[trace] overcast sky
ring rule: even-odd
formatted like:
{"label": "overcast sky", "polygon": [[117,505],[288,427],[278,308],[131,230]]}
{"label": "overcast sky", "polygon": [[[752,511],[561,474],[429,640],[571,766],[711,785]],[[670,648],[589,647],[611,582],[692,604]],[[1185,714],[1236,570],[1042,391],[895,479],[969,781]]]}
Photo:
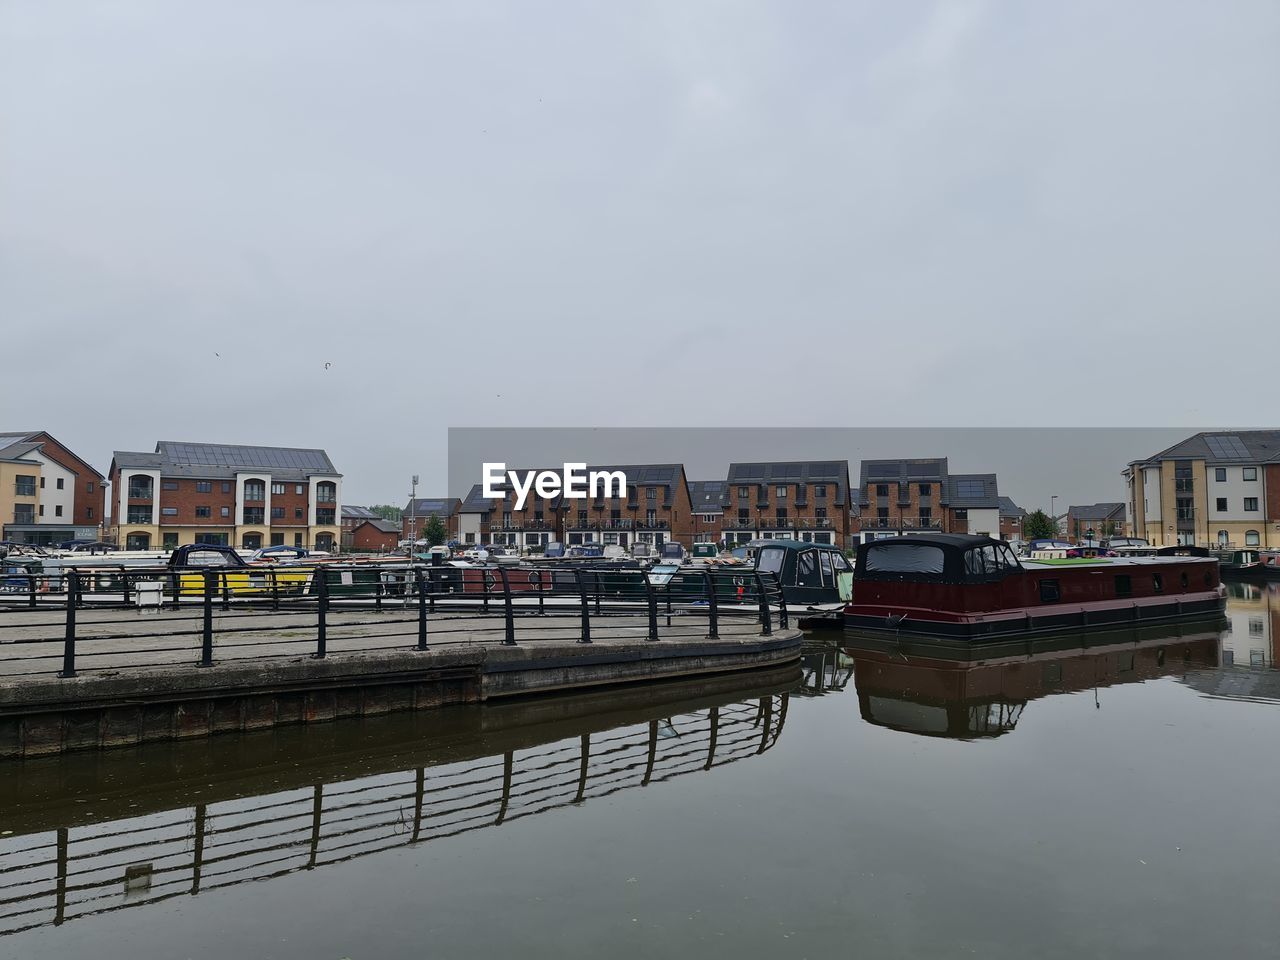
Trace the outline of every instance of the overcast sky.
{"label": "overcast sky", "polygon": [[541,425],[1272,425],[1280,276],[1280,2],[781,2],[535,3],[317,0],[235,2],[0,0],[0,429],[47,429],[105,469],[113,449],[151,449],[157,439],[325,446],[345,476],[349,502],[402,501],[412,472],[444,482],[447,426]]}

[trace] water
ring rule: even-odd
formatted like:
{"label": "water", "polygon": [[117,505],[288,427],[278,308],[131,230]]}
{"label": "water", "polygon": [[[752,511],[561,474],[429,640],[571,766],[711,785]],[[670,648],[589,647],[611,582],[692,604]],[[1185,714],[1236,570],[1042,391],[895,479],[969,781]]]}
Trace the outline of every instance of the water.
{"label": "water", "polygon": [[546,957],[823,957],[830,956],[1139,957],[1274,956],[1280,774],[1273,759],[1280,736],[1280,675],[1272,668],[1280,610],[1278,588],[1232,587],[1229,634],[1198,630],[1080,653],[1065,651],[978,669],[882,650],[813,648],[801,669],[493,708],[446,711],[12,764],[0,789],[0,958],[344,958],[501,956]]}

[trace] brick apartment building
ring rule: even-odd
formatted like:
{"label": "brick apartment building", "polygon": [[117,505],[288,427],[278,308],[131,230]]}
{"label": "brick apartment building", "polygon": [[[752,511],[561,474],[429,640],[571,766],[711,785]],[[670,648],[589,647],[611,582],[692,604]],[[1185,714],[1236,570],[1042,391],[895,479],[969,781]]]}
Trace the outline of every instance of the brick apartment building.
{"label": "brick apartment building", "polygon": [[289,545],[318,550],[336,550],[341,543],[340,508],[342,478],[324,450],[161,441],[153,452],[116,451],[109,471],[113,488],[112,532],[119,544],[127,549],[171,549],[184,544],[206,542],[254,549],[269,545]]}
{"label": "brick apartment building", "polygon": [[1134,536],[1144,538],[1156,545],[1190,544],[1211,547],[1222,546],[1280,548],[1280,429],[1198,433],[1146,459],[1132,461],[1123,472],[1128,492],[1126,512]]}
{"label": "brick apartment building", "polygon": [[438,517],[446,528],[446,542],[458,540],[460,500],[447,498],[411,498],[402,511],[400,530],[402,539],[413,540],[422,538],[426,524],[432,515]]}
{"label": "brick apartment building", "polygon": [[97,540],[102,536],[105,513],[105,480],[101,473],[45,431],[0,432],[0,539],[43,545],[75,539]]}
{"label": "brick apartment building", "polygon": [[[497,489],[506,491],[504,497],[485,498],[481,484],[474,485],[456,510],[456,539],[464,545],[494,544],[522,552],[541,549],[551,542],[562,540],[558,511],[560,497],[543,498],[531,489],[522,508],[516,509],[514,492],[509,491],[505,482],[495,484]],[[525,474],[525,469],[517,469],[516,473]]]}
{"label": "brick apartment building", "polygon": [[861,462],[858,496],[861,532],[864,539],[922,532],[968,533],[998,536],[1001,530],[999,498],[995,474],[950,474],[947,457],[923,459],[867,460]]}
{"label": "brick apartment building", "polygon": [[852,533],[850,508],[851,504],[848,460],[745,463],[730,463],[721,501],[721,540],[727,544],[742,543],[761,538],[788,538],[847,547]]}

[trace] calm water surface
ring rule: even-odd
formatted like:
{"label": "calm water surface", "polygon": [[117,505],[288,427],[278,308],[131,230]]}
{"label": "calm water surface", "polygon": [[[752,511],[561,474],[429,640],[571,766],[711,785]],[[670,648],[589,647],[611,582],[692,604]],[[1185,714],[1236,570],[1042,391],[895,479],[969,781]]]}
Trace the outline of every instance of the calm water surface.
{"label": "calm water surface", "polygon": [[1199,631],[971,666],[864,645],[814,647],[801,669],[497,708],[463,709],[8,765],[0,786],[0,958],[142,958],[655,957],[1273,957],[1279,954],[1280,675],[1273,667],[1280,601],[1276,588],[1232,587],[1229,632]]}

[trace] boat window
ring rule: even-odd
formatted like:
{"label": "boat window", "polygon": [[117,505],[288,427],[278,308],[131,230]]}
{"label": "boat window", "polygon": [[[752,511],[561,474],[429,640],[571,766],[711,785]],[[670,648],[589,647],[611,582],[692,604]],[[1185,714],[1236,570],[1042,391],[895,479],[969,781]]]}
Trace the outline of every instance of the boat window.
{"label": "boat window", "polygon": [[1130,575],[1116,575],[1114,579],[1115,587],[1115,595],[1118,597],[1127,597],[1132,595],[1132,584]]}
{"label": "boat window", "polygon": [[214,567],[230,566],[230,560],[228,556],[218,551],[204,551],[194,550],[187,553],[186,560],[187,566]]}
{"label": "boat window", "polygon": [[1157,573],[1153,575],[1153,592],[1158,594],[1163,592],[1163,585],[1162,574]]}
{"label": "boat window", "polygon": [[866,565],[868,573],[912,573],[941,574],[944,570],[944,552],[940,547],[924,544],[899,544],[885,543],[873,546],[866,554]]}
{"label": "boat window", "polygon": [[1003,573],[1003,560],[992,545],[977,547],[965,552],[965,567],[968,575],[981,577]]}
{"label": "boat window", "polygon": [[780,578],[782,573],[785,557],[785,551],[780,548],[763,548],[758,555],[757,564],[757,569],[761,572],[771,573]]}
{"label": "boat window", "polygon": [[1054,579],[1044,579],[1039,581],[1039,591],[1041,603],[1055,602],[1059,601],[1061,597],[1060,584],[1058,580]]}
{"label": "boat window", "polygon": [[847,572],[851,569],[848,561],[842,553],[835,552],[831,555],[834,569],[838,573],[843,572]]}
{"label": "boat window", "polygon": [[819,553],[819,558],[823,576],[824,585],[830,585],[833,581],[832,557],[830,551],[823,551]]}
{"label": "boat window", "polygon": [[1187,591],[1189,584],[1188,576],[1186,572],[1182,572],[1180,578],[1180,585],[1182,590]]}
{"label": "boat window", "polygon": [[821,586],[821,580],[818,570],[818,562],[815,550],[806,550],[799,554],[797,559],[796,580],[796,586],[817,587]]}

